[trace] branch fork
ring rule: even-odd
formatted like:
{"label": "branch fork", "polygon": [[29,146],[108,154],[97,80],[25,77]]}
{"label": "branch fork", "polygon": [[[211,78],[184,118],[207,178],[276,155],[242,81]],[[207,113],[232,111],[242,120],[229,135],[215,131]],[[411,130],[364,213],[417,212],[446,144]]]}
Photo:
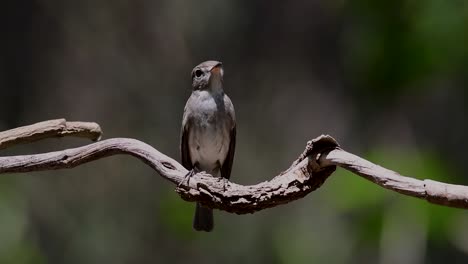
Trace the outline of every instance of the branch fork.
{"label": "branch fork", "polygon": [[[460,208],[468,208],[468,186],[448,184],[429,180],[420,180],[398,174],[341,149],[335,139],[326,135],[322,135],[308,142],[304,151],[292,164],[288,169],[269,180],[253,185],[242,185],[231,182],[225,179],[216,178],[204,172],[199,172],[191,176],[188,180],[184,180],[188,172],[181,164],[145,143],[135,139],[123,138],[113,138],[100,141],[80,147],[40,154],[0,157],[0,174],[40,171],[73,168],[82,164],[112,155],[124,154],[133,156],[141,160],[155,170],[164,178],[176,184],[176,192],[186,201],[199,202],[206,206],[238,214],[252,213],[261,210],[290,202],[301,198],[321,187],[327,178],[333,174],[337,166],[350,171],[384,188],[406,195],[424,199],[431,203]],[[101,138],[102,132],[98,124],[85,122],[68,122],[64,119],[57,119],[43,122],[28,126],[0,132],[0,149],[51,137],[76,136],[97,140]]]}

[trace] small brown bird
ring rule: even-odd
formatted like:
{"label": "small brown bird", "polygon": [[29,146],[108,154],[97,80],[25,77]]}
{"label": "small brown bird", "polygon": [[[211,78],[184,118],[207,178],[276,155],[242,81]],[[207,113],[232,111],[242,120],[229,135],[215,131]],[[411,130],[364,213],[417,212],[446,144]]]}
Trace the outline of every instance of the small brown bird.
{"label": "small brown bird", "polygon": [[[236,137],[236,128],[235,113],[233,105],[229,97],[224,93],[223,86],[223,72],[222,63],[217,61],[206,61],[195,67],[192,71],[192,93],[185,106],[182,123],[181,136],[181,153],[182,165],[190,171],[189,175],[200,171],[204,171],[216,177],[230,178],[235,149]],[[197,202],[193,224],[194,230],[210,232],[214,228],[213,214],[212,209],[204,207]]]}

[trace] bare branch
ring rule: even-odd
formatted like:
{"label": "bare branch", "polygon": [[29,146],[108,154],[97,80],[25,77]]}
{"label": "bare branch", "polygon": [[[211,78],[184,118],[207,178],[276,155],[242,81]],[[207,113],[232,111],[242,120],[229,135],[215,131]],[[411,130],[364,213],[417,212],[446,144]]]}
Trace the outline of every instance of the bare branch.
{"label": "bare branch", "polygon": [[449,184],[426,179],[427,180],[420,180],[404,176],[392,171],[372,163],[364,159],[338,148],[325,153],[320,157],[319,162],[322,166],[326,166],[335,165],[343,168],[363,177],[368,180],[384,188],[401,193],[406,195],[424,199],[431,203],[452,207],[463,208],[468,208],[468,186]]}
{"label": "bare branch", "polygon": [[32,125],[17,128],[1,132],[0,133],[0,149],[4,149],[15,145],[28,143],[51,137],[56,137],[71,136],[88,138],[95,141],[100,139],[102,132],[100,127],[98,124],[89,122],[68,122],[64,119],[57,119],[37,123]]}
{"label": "bare branch", "polygon": [[[155,170],[164,178],[178,185],[176,190],[182,198],[188,201],[198,201],[207,206],[239,214],[250,213],[293,201],[301,198],[320,187],[324,182],[335,170],[337,166],[341,167],[363,177],[368,180],[385,188],[402,194],[424,199],[432,203],[453,207],[468,208],[468,187],[443,183],[429,180],[418,180],[413,178],[402,176],[395,172],[379,166],[341,149],[333,138],[329,136],[321,136],[308,142],[305,150],[293,164],[287,170],[270,180],[254,185],[247,186],[236,184],[224,179],[216,178],[203,172],[195,174],[188,181],[184,180],[188,172],[181,164],[150,146],[138,140],[125,138],[117,138],[105,140],[81,147],[41,154],[4,157],[0,157],[0,173],[13,173],[72,168],[88,162],[112,155],[121,154],[131,155],[143,161]],[[53,129],[60,125],[44,125],[44,123],[9,131],[10,138],[15,138],[12,131],[17,131],[17,138],[37,139],[52,136],[77,135],[90,135],[90,131],[100,131],[97,124],[89,126],[88,130],[84,124],[94,123],[70,123],[58,120],[48,122],[65,123],[66,130]],[[44,131],[38,136],[34,136],[27,128],[37,131]],[[10,145],[23,141],[10,140]],[[72,131],[87,131],[82,134]]]}
{"label": "bare branch", "polygon": [[249,213],[288,202],[302,197],[319,187],[330,174],[335,170],[334,166],[319,168],[316,162],[305,156],[298,160],[285,172],[274,178],[270,181],[250,186],[244,186],[215,178],[208,174],[202,172],[195,175],[188,181],[183,181],[188,172],[182,165],[148,145],[135,139],[115,138],[98,142],[81,147],[42,154],[5,157],[0,157],[0,173],[9,173],[26,172],[72,168],[91,161],[117,154],[128,154],[138,158],[154,169],[163,177],[179,186],[177,190],[184,199],[190,201],[199,201],[208,206],[235,213]]}

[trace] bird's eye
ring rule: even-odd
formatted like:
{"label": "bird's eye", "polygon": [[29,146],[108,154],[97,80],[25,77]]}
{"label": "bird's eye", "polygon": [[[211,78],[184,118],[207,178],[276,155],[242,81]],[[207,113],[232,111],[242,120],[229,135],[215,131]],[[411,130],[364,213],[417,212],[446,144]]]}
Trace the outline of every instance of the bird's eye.
{"label": "bird's eye", "polygon": [[198,77],[202,76],[203,74],[203,72],[202,71],[198,69],[198,70],[195,71],[195,76]]}

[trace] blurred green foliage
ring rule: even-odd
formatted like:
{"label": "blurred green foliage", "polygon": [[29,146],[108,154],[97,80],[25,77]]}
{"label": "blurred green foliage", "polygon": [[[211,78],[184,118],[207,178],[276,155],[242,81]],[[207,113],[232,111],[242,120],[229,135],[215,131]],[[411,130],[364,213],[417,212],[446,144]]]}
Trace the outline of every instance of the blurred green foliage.
{"label": "blurred green foliage", "polygon": [[[237,1],[138,0],[132,1],[50,1],[29,0],[5,3],[0,10],[3,34],[0,44],[0,130],[62,116],[70,120],[96,121],[103,127],[106,137],[132,137],[147,142],[171,157],[178,158],[179,130],[184,104],[190,93],[190,70],[203,60],[216,59],[224,62],[226,91],[234,102],[238,124],[238,138],[232,180],[246,185],[266,180],[289,166],[302,150],[307,140],[322,134],[333,135],[345,149],[404,175],[453,183],[468,184],[467,123],[468,2],[461,0],[446,1],[428,0],[287,1],[277,2],[243,0]],[[387,191],[353,174],[340,169],[317,191],[301,200],[250,215],[239,216],[217,211],[215,232],[208,234],[194,232],[191,227],[194,205],[181,200],[174,192],[171,184],[165,182],[150,169],[129,157],[111,157],[70,170],[2,176],[0,180],[0,263],[390,263],[466,263],[468,259],[468,214],[462,210],[432,205],[426,202]],[[88,141],[68,139],[50,140],[1,151],[3,155],[43,152],[82,145]]]}

